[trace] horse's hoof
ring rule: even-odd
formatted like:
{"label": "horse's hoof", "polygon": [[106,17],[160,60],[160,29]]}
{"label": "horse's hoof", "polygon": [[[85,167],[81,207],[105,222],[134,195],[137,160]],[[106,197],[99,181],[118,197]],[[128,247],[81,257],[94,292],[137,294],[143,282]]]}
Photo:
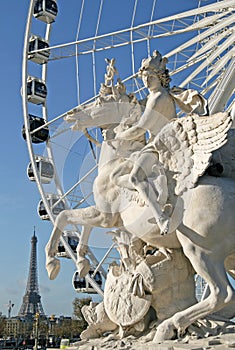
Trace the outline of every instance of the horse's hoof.
{"label": "horse's hoof", "polygon": [[153,342],[158,343],[160,343],[166,340],[168,340],[175,339],[176,335],[176,332],[175,327],[174,327],[171,325],[164,324],[164,322],[158,326],[154,337]]}
{"label": "horse's hoof", "polygon": [[77,261],[76,266],[77,266],[77,270],[79,274],[79,275],[82,279],[84,277],[89,273],[90,269],[90,263],[88,259],[86,258],[82,258],[81,260]]}
{"label": "horse's hoof", "polygon": [[60,270],[60,263],[59,259],[55,258],[53,258],[48,262],[46,263],[46,267],[49,278],[49,279],[54,280],[57,276]]}

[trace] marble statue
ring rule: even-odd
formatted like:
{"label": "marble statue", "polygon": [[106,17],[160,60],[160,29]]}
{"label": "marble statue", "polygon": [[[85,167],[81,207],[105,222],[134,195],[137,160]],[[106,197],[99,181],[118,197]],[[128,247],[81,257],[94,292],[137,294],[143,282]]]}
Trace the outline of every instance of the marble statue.
{"label": "marble statue", "polygon": [[[54,228],[46,248],[46,266],[50,278],[55,279],[61,266],[59,260],[55,257],[60,237],[67,224],[77,224],[82,226],[81,238],[77,250],[77,268],[82,277],[88,273],[90,266],[85,253],[92,227],[117,228],[114,238],[119,248],[122,264],[110,268],[105,288],[103,306],[105,310],[98,323],[103,325],[102,331],[106,329],[107,317],[110,321],[111,327],[119,326],[119,337],[127,333],[139,335],[151,328],[151,339],[155,342],[160,342],[180,336],[196,322],[212,314],[226,318],[235,317],[235,293],[226,273],[235,279],[235,236],[233,231],[235,226],[234,208],[235,204],[235,180],[233,171],[213,173],[213,166],[218,171],[223,165],[223,154],[232,124],[232,116],[226,112],[209,115],[206,101],[197,91],[190,89],[170,88],[170,78],[166,66],[167,60],[155,50],[152,56],[142,61],[139,73],[149,93],[146,100],[140,101],[132,94],[127,94],[125,86],[120,79],[114,84],[116,70],[114,66],[115,60],[108,61],[109,66],[97,100],[83,107],[79,106],[69,112],[66,118],[67,122],[72,123],[73,130],[84,130],[90,126],[102,127],[104,136],[102,144],[97,177],[93,186],[95,205],[85,208],[62,211],[56,218]],[[205,299],[197,301],[194,296],[194,282],[193,277],[196,272],[208,283],[209,292]],[[176,104],[185,114],[180,118],[176,118]],[[97,332],[96,321],[91,321],[89,327]],[[151,254],[145,254],[151,246]],[[168,288],[162,293],[166,284]]]}

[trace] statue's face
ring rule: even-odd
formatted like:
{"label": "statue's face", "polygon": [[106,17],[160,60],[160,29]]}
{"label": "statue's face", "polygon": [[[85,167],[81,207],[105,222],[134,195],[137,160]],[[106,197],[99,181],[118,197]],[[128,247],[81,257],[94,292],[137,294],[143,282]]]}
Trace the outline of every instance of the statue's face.
{"label": "statue's face", "polygon": [[155,89],[159,87],[161,85],[160,80],[157,75],[153,72],[147,70],[142,72],[142,76],[141,77],[145,87],[151,90],[151,89]]}

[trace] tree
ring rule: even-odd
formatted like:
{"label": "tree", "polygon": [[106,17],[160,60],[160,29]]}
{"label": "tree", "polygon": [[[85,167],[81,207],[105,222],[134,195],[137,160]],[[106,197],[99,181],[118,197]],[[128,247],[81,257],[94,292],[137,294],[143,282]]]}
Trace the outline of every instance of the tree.
{"label": "tree", "polygon": [[2,337],[6,334],[5,333],[6,319],[4,317],[0,317],[0,337]]}
{"label": "tree", "polygon": [[74,322],[73,327],[76,328],[76,332],[79,334],[84,330],[86,329],[88,325],[82,314],[81,310],[84,305],[89,305],[92,300],[91,298],[85,298],[81,299],[79,298],[75,298],[73,302],[73,308]]}

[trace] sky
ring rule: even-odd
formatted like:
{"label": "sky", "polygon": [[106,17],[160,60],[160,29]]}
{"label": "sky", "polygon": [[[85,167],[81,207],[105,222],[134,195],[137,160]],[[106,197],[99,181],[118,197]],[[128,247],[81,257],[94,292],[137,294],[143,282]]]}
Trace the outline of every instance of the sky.
{"label": "sky", "polygon": [[[29,1],[14,1],[14,11],[11,2],[2,2],[1,5],[4,15],[1,22],[1,79],[2,83],[1,94],[1,112],[3,125],[0,150],[2,163],[0,176],[1,190],[0,195],[1,239],[0,270],[0,310],[3,314],[7,315],[7,305],[10,299],[14,305],[11,316],[17,315],[21,305],[25,291],[27,280],[31,245],[30,241],[35,227],[38,240],[37,248],[38,258],[39,287],[45,314],[59,314],[72,315],[72,302],[76,295],[71,286],[73,267],[70,261],[62,265],[62,273],[54,284],[48,279],[44,265],[45,261],[44,248],[51,230],[51,225],[41,221],[37,214],[37,204],[40,197],[35,185],[28,180],[26,170],[29,160],[26,144],[21,135],[21,131],[23,123],[22,105],[20,92],[21,86],[21,72],[24,35]],[[71,273],[65,271],[70,265]]]}
{"label": "sky", "polygon": [[[28,180],[26,173],[29,158],[26,144],[21,135],[23,120],[22,104],[20,92],[21,86],[22,60],[24,37],[29,0],[11,1],[1,1],[1,46],[0,64],[2,86],[1,87],[1,117],[2,121],[1,144],[0,148],[2,165],[0,175],[1,190],[0,194],[1,242],[0,267],[0,312],[6,315],[9,299],[13,303],[12,316],[17,315],[21,305],[27,282],[31,245],[30,241],[35,227],[38,244],[37,243],[39,288],[41,299],[45,314],[66,315],[72,315],[72,302],[74,298],[80,296],[73,290],[71,281],[75,268],[74,264],[68,259],[61,261],[61,271],[56,280],[50,282],[45,267],[45,256],[44,249],[52,229],[51,223],[42,221],[37,214],[37,207],[40,197],[36,185]],[[48,109],[52,116],[61,114],[70,108],[76,106],[76,94],[75,63],[69,59],[50,62],[48,70],[48,80],[51,84],[48,97]],[[75,40],[81,2],[77,0],[58,0],[59,14],[53,27],[51,37],[54,44]],[[100,31],[104,33],[125,27],[127,18],[131,14],[123,10],[127,4],[126,0],[110,0],[113,9],[110,13],[106,7],[100,25]],[[95,32],[95,27],[91,18],[97,17],[97,11],[100,0],[86,0],[85,22],[81,25],[81,37],[92,36]],[[83,61],[81,60],[80,78],[81,82],[81,100],[92,97],[92,93],[88,84],[92,87],[93,83],[91,77],[91,63],[83,68]],[[162,15],[177,13],[177,7],[186,6],[185,1],[159,0],[158,17]],[[137,24],[146,21],[149,13],[152,0],[142,0],[138,14]],[[92,243],[101,252],[110,245],[110,238],[101,241],[96,237]],[[125,50],[118,55],[120,72],[125,75]],[[73,170],[71,164],[64,172],[64,177],[69,177],[69,172]],[[166,50],[165,43],[161,43],[159,50]],[[105,62],[100,69],[102,75],[105,68]],[[197,0],[191,0],[188,4],[196,4]],[[119,11],[119,16],[112,16]],[[63,183],[67,180],[63,178]],[[135,64],[139,65],[140,61]]]}

